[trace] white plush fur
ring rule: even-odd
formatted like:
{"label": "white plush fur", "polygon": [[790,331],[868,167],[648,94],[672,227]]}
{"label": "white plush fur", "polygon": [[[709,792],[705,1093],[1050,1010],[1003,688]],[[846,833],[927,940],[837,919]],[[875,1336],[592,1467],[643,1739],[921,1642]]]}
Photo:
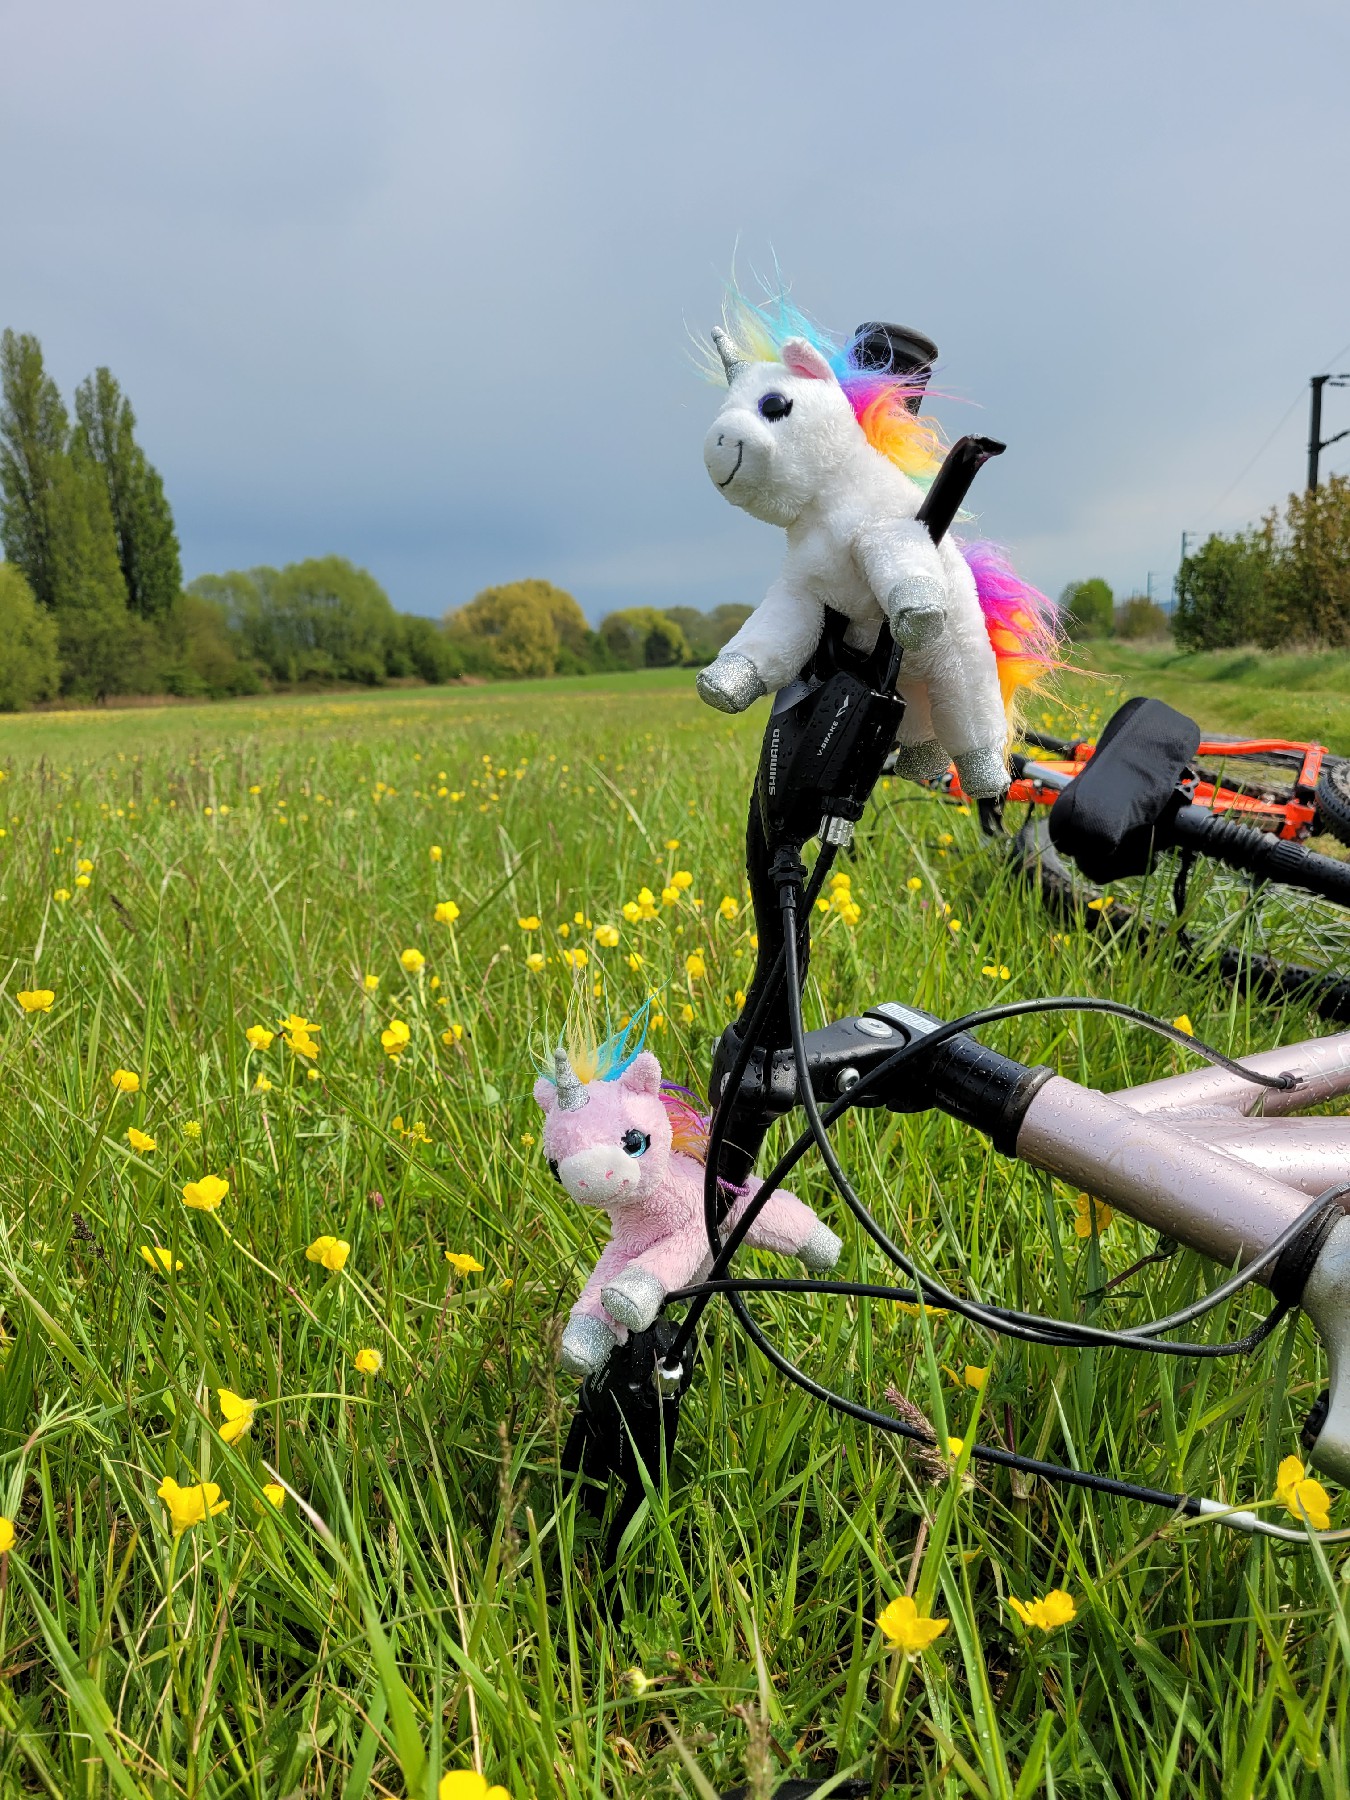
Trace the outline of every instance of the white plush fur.
{"label": "white plush fur", "polygon": [[[922,491],[869,443],[826,359],[804,340],[791,340],[780,363],[741,362],[732,374],[727,397],[704,442],[708,474],[729,501],[757,518],[786,528],[787,550],[780,574],[756,610],[704,675],[716,690],[725,657],[749,658],[765,691],[777,690],[798,675],[819,642],[827,606],[851,619],[848,641],[862,647],[874,642],[884,615],[905,650],[898,690],[907,703],[899,738],[902,770],[918,775],[956,761],[966,792],[977,797],[997,795],[1008,785],[1004,757],[1007,729],[996,664],[970,569],[950,540],[936,547],[916,518]],[[776,420],[762,416],[759,402],[771,393],[792,401],[791,413]],[[741,693],[735,703],[713,702],[737,711],[754,696]]]}

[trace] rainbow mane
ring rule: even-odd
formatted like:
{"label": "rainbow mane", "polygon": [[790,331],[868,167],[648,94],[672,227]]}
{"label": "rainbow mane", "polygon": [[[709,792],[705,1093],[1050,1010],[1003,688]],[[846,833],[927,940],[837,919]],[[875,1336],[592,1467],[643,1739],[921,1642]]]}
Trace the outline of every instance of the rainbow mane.
{"label": "rainbow mane", "polygon": [[[850,360],[857,336],[841,346],[793,303],[782,288],[756,303],[743,294],[732,280],[722,307],[724,327],[742,355],[753,361],[781,361],[782,346],[791,338],[804,338],[830,362],[868,443],[918,485],[927,488],[940,467],[947,447],[937,420],[910,411],[910,403],[925,391],[895,374],[854,368]],[[1002,549],[989,542],[960,546],[972,573],[997,663],[1003,702],[1012,720],[1017,690],[1037,687],[1057,665],[1058,635],[1055,603],[1016,574]],[[707,376],[721,385],[726,377],[719,357],[705,350],[700,359]]]}
{"label": "rainbow mane", "polygon": [[[644,1049],[651,1001],[646,1002],[629,1020],[602,1040],[596,1042],[582,1015],[571,1018],[564,1033],[564,1045],[572,1068],[582,1082],[617,1081]],[[705,1161],[710,1127],[709,1119],[701,1112],[692,1091],[668,1080],[661,1083],[659,1097],[672,1126],[672,1149],[701,1163]],[[556,1073],[551,1061],[539,1063],[539,1075],[556,1086]]]}
{"label": "rainbow mane", "polygon": [[995,651],[1005,709],[1011,710],[1017,689],[1038,687],[1058,664],[1057,610],[1053,601],[1017,575],[1001,546],[981,541],[959,546],[973,574],[990,641]]}
{"label": "rainbow mane", "polygon": [[[926,489],[942,463],[946,446],[936,420],[910,411],[910,403],[925,391],[898,375],[852,367],[851,356],[856,338],[840,345],[791,302],[782,289],[759,304],[749,299],[731,282],[723,308],[724,327],[743,355],[750,361],[781,361],[782,346],[791,338],[804,338],[829,362],[869,443],[907,476]],[[706,351],[702,358],[707,375],[721,384],[726,378],[719,359]]]}

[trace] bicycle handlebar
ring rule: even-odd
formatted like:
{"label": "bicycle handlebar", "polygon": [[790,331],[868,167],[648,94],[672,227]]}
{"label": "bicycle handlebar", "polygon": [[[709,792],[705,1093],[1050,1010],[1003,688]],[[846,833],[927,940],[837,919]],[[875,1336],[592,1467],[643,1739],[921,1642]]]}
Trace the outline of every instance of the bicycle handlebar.
{"label": "bicycle handlebar", "polygon": [[1350,865],[1311,851],[1293,840],[1275,839],[1217,815],[1201,805],[1181,806],[1166,835],[1175,848],[1193,851],[1262,880],[1273,881],[1350,908]]}

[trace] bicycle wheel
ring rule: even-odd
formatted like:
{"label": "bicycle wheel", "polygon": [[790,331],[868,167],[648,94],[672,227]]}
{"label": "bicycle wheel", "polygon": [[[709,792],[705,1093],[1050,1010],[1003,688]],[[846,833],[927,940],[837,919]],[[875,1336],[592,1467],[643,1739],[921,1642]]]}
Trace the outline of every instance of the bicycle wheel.
{"label": "bicycle wheel", "polygon": [[[1327,1021],[1350,1024],[1350,982],[1341,973],[1350,969],[1350,912],[1327,901],[1267,882],[1255,887],[1231,871],[1197,857],[1188,882],[1184,928],[1167,915],[1158,875],[1112,882],[1107,892],[1095,886],[1057,852],[1049,836],[1048,820],[1031,818],[1012,839],[1011,852],[1018,871],[1038,890],[1042,903],[1057,920],[1113,938],[1129,931],[1140,951],[1166,947],[1180,965],[1193,969],[1216,967],[1227,980],[1247,987],[1272,1003],[1295,1001],[1309,1005]],[[1159,873],[1179,866],[1178,858],[1170,857]]]}
{"label": "bicycle wheel", "polygon": [[1326,758],[1316,790],[1316,828],[1326,831],[1344,844],[1350,845],[1350,759]]}

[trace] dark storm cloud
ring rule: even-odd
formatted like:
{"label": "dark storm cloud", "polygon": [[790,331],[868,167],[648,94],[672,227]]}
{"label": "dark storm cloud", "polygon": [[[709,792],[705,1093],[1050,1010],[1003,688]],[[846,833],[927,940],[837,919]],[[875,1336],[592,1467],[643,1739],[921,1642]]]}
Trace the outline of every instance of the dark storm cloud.
{"label": "dark storm cloud", "polygon": [[939,7],[854,9],[850,29],[813,6],[447,7],[72,5],[6,7],[0,121],[6,182],[0,321],[39,334],[64,389],[103,361],[125,382],[176,509],[190,573],[338,550],[371,567],[401,606],[435,613],[490,581],[540,573],[571,586],[593,615],[619,603],[756,599],[778,554],[773,533],[728,510],[706,483],[699,446],[715,397],[691,374],[685,328],[711,324],[736,240],[742,270],[778,258],[804,307],[835,329],[878,314],[919,324],[943,344],[942,389],[946,425],[1006,437],[1010,454],[981,478],[982,529],[1013,544],[1020,565],[1046,588],[1098,571],[1123,588],[1172,573],[1180,530],[1234,526],[1300,482],[1305,421],[1300,404],[1237,488],[1218,502],[1314,369],[1350,336],[1350,251],[1340,225],[1350,132],[1343,100],[1350,36],[1340,6]]}

